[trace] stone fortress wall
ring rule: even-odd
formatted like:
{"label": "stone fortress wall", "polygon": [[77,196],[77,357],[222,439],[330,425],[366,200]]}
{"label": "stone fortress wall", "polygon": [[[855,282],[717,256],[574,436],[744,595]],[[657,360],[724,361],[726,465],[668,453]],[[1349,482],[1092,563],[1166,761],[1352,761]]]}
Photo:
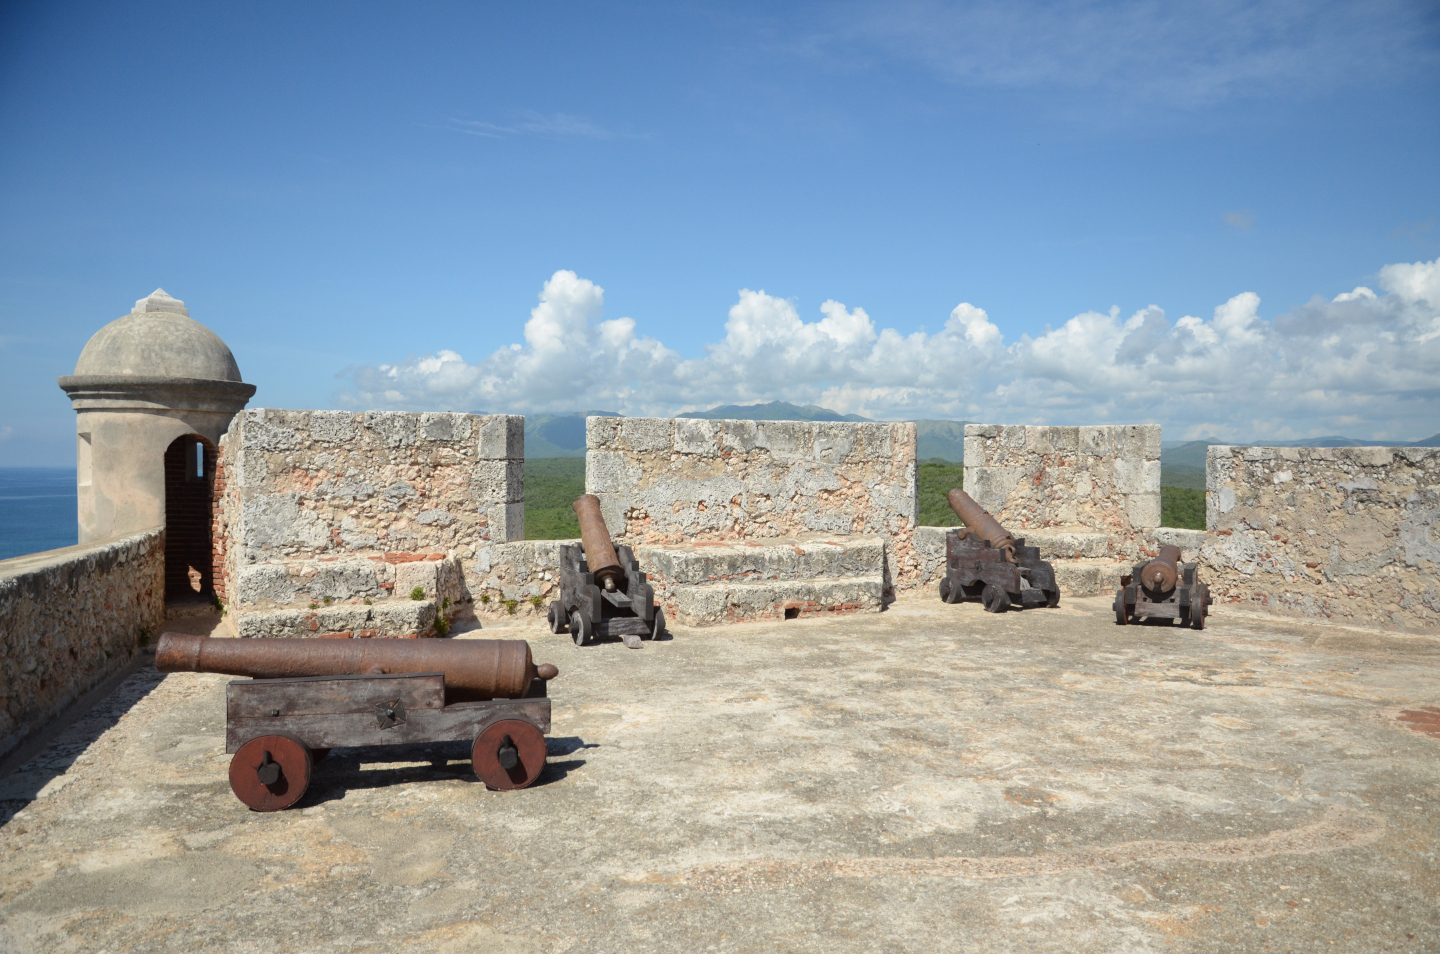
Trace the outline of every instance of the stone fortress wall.
{"label": "stone fortress wall", "polygon": [[586,486],[600,501],[607,525],[616,541],[629,544],[762,539],[812,534],[884,533],[900,539],[912,532],[916,519],[916,444],[914,424],[587,417]]}
{"label": "stone fortress wall", "polygon": [[918,569],[912,541],[916,523],[916,441],[914,424],[589,417],[587,421],[586,489],[599,498],[606,524],[617,543],[633,545],[669,617],[691,624],[836,611],[877,610],[913,579]]}
{"label": "stone fortress wall", "polygon": [[1160,524],[1161,428],[1157,425],[1076,426],[1005,426],[972,424],[965,427],[965,485],[969,494],[1013,532],[1078,530],[1107,534],[1118,546]]}
{"label": "stone fortress wall", "polygon": [[220,443],[224,489],[218,495],[216,543],[223,545],[225,591],[236,631],[241,635],[427,636],[473,613],[472,595],[487,589],[487,576],[500,562],[494,548],[523,537],[523,418],[518,416],[433,413],[306,411],[251,409],[236,416]]}
{"label": "stone fortress wall", "polygon": [[[216,541],[225,561],[224,583],[237,631],[244,635],[423,635],[478,614],[541,614],[557,588],[559,541],[524,541],[523,536],[523,418],[499,416],[251,410],[239,415],[221,444]],[[1426,629],[1437,624],[1435,469],[1440,452],[1421,448],[1330,450],[1216,449],[1210,466],[1211,533],[1159,527],[1160,428],[1156,426],[1045,427],[969,425],[966,437],[965,487],[983,506],[1055,564],[1064,596],[1111,594],[1131,568],[1170,542],[1201,563],[1217,600],[1289,613]],[[915,433],[912,425],[596,417],[587,420],[587,490],[597,495],[615,542],[633,546],[671,620],[693,625],[824,611],[874,611],[905,592],[931,593],[943,572],[945,528],[916,527]]]}
{"label": "stone fortress wall", "polygon": [[155,530],[0,561],[0,758],[14,749],[30,733],[132,660],[138,647],[158,633],[164,616],[164,532]]}
{"label": "stone fortress wall", "polygon": [[[434,636],[478,614],[541,615],[556,591],[560,541],[524,541],[523,536],[523,418],[499,415],[253,410],[238,414],[219,444],[214,512],[217,583],[239,636]],[[1206,531],[1157,527],[1158,427],[1047,428],[978,426],[968,429],[965,485],[978,500],[1055,564],[1064,595],[1109,595],[1133,566],[1170,542],[1200,564],[1221,615],[1230,607],[1414,631],[1440,627],[1440,448],[1317,448],[1215,447],[1209,452]],[[671,620],[692,625],[817,612],[877,611],[897,594],[931,595],[943,568],[945,528],[915,526],[915,438],[910,425],[591,418],[587,478],[617,542],[634,546]],[[142,639],[164,625],[164,534],[155,530],[0,562],[0,753],[129,660]]]}
{"label": "stone fortress wall", "polygon": [[1207,532],[1192,534],[1217,603],[1259,608],[1306,617],[1324,618],[1370,626],[1434,629],[1440,624],[1440,447],[1275,448],[1248,446],[1212,446],[1207,455]]}

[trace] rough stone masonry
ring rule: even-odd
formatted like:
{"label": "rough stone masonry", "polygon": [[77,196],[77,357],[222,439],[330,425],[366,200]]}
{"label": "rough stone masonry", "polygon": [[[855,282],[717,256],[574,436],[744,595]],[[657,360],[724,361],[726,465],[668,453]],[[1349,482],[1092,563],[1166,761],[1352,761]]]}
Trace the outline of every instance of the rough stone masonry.
{"label": "rough stone masonry", "polygon": [[1126,542],[1160,524],[1161,428],[1157,425],[1074,426],[1064,427],[966,425],[964,455],[966,492],[1010,530],[1075,530],[1107,533],[1123,551]]}
{"label": "rough stone masonry", "polygon": [[1331,618],[1370,625],[1431,629],[1440,624],[1440,448],[1410,447],[1290,448],[1212,446],[1207,455],[1207,533],[1197,540],[1216,598],[1298,615]]}
{"label": "rough stone masonry", "polygon": [[0,757],[18,746],[28,733],[48,722],[54,715],[129,662],[148,636],[156,634],[164,615],[164,531],[154,530],[7,560],[0,564]]}
{"label": "rough stone masonry", "polygon": [[465,570],[491,566],[487,550],[523,536],[523,418],[518,416],[433,413],[306,411],[251,409],[236,416],[221,444],[227,482],[220,504],[225,538],[225,578],[239,635],[426,635],[472,611]]}
{"label": "rough stone masonry", "polygon": [[881,533],[903,538],[916,522],[916,442],[914,424],[591,417],[587,419],[586,486],[600,498],[607,525],[616,541],[630,544],[784,537],[820,533]]}
{"label": "rough stone masonry", "polygon": [[916,575],[912,538],[917,520],[915,431],[914,424],[592,417],[587,419],[586,488],[600,499],[607,526],[617,543],[634,545],[651,571],[658,598],[677,619],[695,624],[749,618],[878,608]]}

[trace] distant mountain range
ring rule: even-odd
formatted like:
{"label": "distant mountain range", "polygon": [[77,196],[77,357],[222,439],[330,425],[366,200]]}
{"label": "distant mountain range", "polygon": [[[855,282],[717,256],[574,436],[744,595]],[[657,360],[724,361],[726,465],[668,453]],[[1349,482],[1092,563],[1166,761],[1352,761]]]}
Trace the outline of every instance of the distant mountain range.
{"label": "distant mountain range", "polygon": [[866,422],[873,420],[859,415],[841,414],[819,406],[811,405],[800,406],[778,401],[763,404],[745,405],[722,405],[709,410],[682,413],[676,417],[698,419],[759,420],[833,421]]}
{"label": "distant mountain range", "polygon": [[618,412],[598,410],[552,414],[525,415],[525,457],[531,458],[584,457],[586,451],[585,420],[587,416],[619,417]]}
{"label": "distant mountain range", "polygon": [[[557,414],[526,415],[526,456],[532,458],[583,457],[585,453],[585,416],[620,416],[616,412],[595,410]],[[852,414],[843,414],[815,405],[797,405],[779,401],[752,405],[721,405],[706,411],[686,412],[678,417],[701,419],[831,421],[870,422],[869,418]],[[1203,489],[1206,451],[1210,445],[1228,442],[1210,440],[1168,441],[1162,444],[1162,481],[1163,485]],[[919,460],[940,459],[957,463],[963,462],[964,426],[970,422],[926,419],[916,421]],[[1412,442],[1370,441],[1334,436],[1288,441],[1269,441],[1265,447],[1440,446],[1440,433],[1424,440]]]}

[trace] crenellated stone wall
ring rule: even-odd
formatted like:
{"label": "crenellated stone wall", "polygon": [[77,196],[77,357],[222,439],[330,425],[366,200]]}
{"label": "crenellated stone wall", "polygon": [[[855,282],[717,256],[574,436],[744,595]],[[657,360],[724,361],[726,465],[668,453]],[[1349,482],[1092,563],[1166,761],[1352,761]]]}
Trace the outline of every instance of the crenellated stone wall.
{"label": "crenellated stone wall", "polygon": [[1157,425],[1053,426],[1009,426],[972,424],[965,427],[964,482],[966,491],[1014,534],[1035,530],[1096,532],[1108,534],[1119,544],[1160,524],[1161,428]]}
{"label": "crenellated stone wall", "polygon": [[158,530],[105,540],[0,561],[0,757],[13,749],[24,737],[129,662],[141,644],[158,633],[164,614],[164,531]]}
{"label": "crenellated stone wall", "polygon": [[221,442],[224,486],[220,499],[225,587],[239,635],[422,636],[447,629],[447,624],[473,613],[472,595],[485,589],[496,549],[523,536],[523,417],[440,413],[306,411],[254,409],[238,414]]}
{"label": "crenellated stone wall", "polygon": [[884,535],[888,544],[885,587],[890,593],[916,571],[911,539],[916,523],[916,441],[914,424],[589,417],[587,421],[586,487],[599,498],[606,523],[617,543],[663,545],[796,539],[800,541],[821,536]]}
{"label": "crenellated stone wall", "polygon": [[1440,622],[1440,447],[1289,448],[1212,446],[1207,457],[1207,527],[1200,553],[1217,603],[1254,606],[1287,613],[1373,625],[1433,630]]}

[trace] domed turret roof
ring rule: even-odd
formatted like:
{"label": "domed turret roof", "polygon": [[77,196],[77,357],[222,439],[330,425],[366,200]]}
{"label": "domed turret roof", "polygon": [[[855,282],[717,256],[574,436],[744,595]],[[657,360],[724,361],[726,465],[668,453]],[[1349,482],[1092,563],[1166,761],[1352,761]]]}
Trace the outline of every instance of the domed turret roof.
{"label": "domed turret roof", "polygon": [[184,303],[158,289],[138,302],[132,312],[104,326],[89,340],[78,359],[74,374],[78,376],[112,376],[171,377],[241,383],[241,374],[230,350],[219,336],[190,317]]}

